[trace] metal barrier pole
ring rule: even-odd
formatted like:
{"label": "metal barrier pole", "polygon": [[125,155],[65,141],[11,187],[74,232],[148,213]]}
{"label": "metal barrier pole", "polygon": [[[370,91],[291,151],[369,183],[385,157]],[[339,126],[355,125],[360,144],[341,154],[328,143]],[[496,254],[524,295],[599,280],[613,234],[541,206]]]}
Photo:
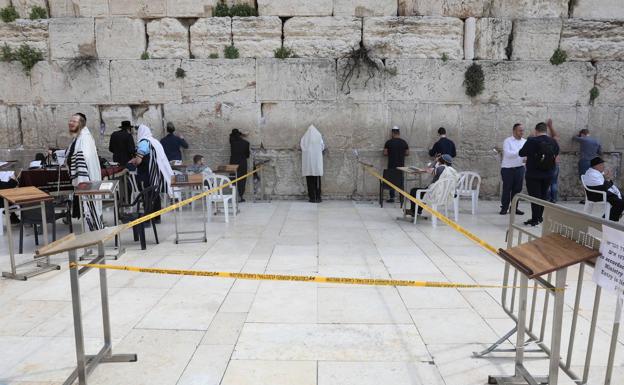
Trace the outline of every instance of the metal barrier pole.
{"label": "metal barrier pole", "polygon": [[618,342],[617,340],[619,332],[620,323],[622,312],[623,302],[623,298],[621,293],[617,299],[614,324],[612,331],[609,353],[606,373],[605,378],[605,385],[611,385],[611,380],[614,362],[615,354],[616,347]]}
{"label": "metal barrier pole", "polygon": [[[71,289],[74,328],[76,355],[77,359],[77,367],[67,380],[64,383],[64,385],[69,385],[73,383],[77,377],[80,385],[86,385],[86,360],[84,348],[84,337],[82,321],[81,306],[79,279],[79,271],[76,267],[72,269],[69,269]],[[77,263],[77,254],[75,249],[69,251],[69,263]]]}
{"label": "metal barrier pole", "polygon": [[560,356],[560,352],[562,332],[562,324],[563,318],[565,286],[567,273],[567,267],[556,271],[556,281],[554,297],[555,297],[553,306],[554,310],[553,319],[553,326],[551,340],[551,346],[548,385],[558,385],[558,375]]}

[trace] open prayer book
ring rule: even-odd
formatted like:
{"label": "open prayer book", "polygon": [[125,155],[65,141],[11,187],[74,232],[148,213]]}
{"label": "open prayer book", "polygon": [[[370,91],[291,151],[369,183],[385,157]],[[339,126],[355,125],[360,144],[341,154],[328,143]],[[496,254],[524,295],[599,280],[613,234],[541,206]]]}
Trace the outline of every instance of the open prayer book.
{"label": "open prayer book", "polygon": [[407,166],[408,170],[412,172],[418,172],[422,173],[427,172],[427,169],[425,168],[421,168],[413,166]]}
{"label": "open prayer book", "polygon": [[102,182],[100,185],[99,190],[111,190],[113,187],[113,183],[111,182]]}

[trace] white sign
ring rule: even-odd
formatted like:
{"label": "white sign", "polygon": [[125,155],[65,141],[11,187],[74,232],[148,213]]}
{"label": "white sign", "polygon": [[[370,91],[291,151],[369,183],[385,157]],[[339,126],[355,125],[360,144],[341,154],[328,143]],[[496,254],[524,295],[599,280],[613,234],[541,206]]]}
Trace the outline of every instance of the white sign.
{"label": "white sign", "polygon": [[624,292],[624,232],[609,227],[603,226],[602,231],[602,240],[600,249],[601,255],[598,257],[594,271],[593,280],[604,289],[608,290],[620,295]]}

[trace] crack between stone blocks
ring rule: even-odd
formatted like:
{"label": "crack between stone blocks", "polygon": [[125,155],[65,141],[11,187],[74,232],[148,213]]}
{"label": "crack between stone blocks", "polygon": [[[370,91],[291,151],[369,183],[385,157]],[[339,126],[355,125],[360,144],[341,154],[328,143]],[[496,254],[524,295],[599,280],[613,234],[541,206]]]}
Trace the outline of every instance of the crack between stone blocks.
{"label": "crack between stone blocks", "polygon": [[573,16],[574,9],[577,4],[577,0],[569,0],[568,3],[568,18],[572,18]]}
{"label": "crack between stone blocks", "polygon": [[24,137],[22,121],[21,114],[21,110],[19,106],[16,106],[17,116],[18,127],[19,135],[19,145],[23,147],[24,145]]}
{"label": "crack between stone blocks", "polygon": [[147,21],[144,19],[142,19],[144,28],[145,40],[144,54],[148,52],[149,44],[149,35],[147,29]]}
{"label": "crack between stone blocks", "polygon": [[513,49],[513,44],[514,36],[516,25],[516,20],[512,20],[512,26],[508,39],[508,43],[506,48],[505,49],[505,53],[507,57],[507,61],[512,59]]}

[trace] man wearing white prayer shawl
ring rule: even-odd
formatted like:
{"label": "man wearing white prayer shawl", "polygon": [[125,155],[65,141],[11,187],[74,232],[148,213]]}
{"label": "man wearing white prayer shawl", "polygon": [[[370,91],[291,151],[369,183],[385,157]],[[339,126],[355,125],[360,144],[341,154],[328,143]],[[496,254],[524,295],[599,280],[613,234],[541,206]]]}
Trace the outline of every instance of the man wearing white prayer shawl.
{"label": "man wearing white prayer shawl", "polygon": [[[137,165],[137,179],[142,189],[156,185],[156,192],[152,197],[152,212],[161,209],[160,193],[170,194],[173,172],[160,141],[153,137],[151,129],[145,125],[141,124],[138,128],[137,135],[137,152],[135,157],[129,162]],[[161,220],[159,216],[154,219],[157,223]]]}
{"label": "man wearing white prayer shawl", "polygon": [[[67,151],[67,158],[71,183],[75,187],[84,182],[95,182],[101,180],[101,169],[97,150],[94,139],[86,125],[87,120],[85,115],[81,113],[77,113],[71,116],[68,125],[69,132],[73,139]],[[83,201],[82,206],[83,215],[86,223],[90,231],[103,228],[102,219],[102,203],[99,201]],[[78,197],[74,196],[74,211],[73,216],[78,217],[77,213],[79,212],[78,201]]]}
{"label": "man wearing white prayer shawl", "polygon": [[302,175],[306,177],[309,200],[309,202],[317,203],[321,202],[321,177],[323,174],[323,160],[322,156],[325,146],[320,132],[311,124],[299,143],[302,151]]}

